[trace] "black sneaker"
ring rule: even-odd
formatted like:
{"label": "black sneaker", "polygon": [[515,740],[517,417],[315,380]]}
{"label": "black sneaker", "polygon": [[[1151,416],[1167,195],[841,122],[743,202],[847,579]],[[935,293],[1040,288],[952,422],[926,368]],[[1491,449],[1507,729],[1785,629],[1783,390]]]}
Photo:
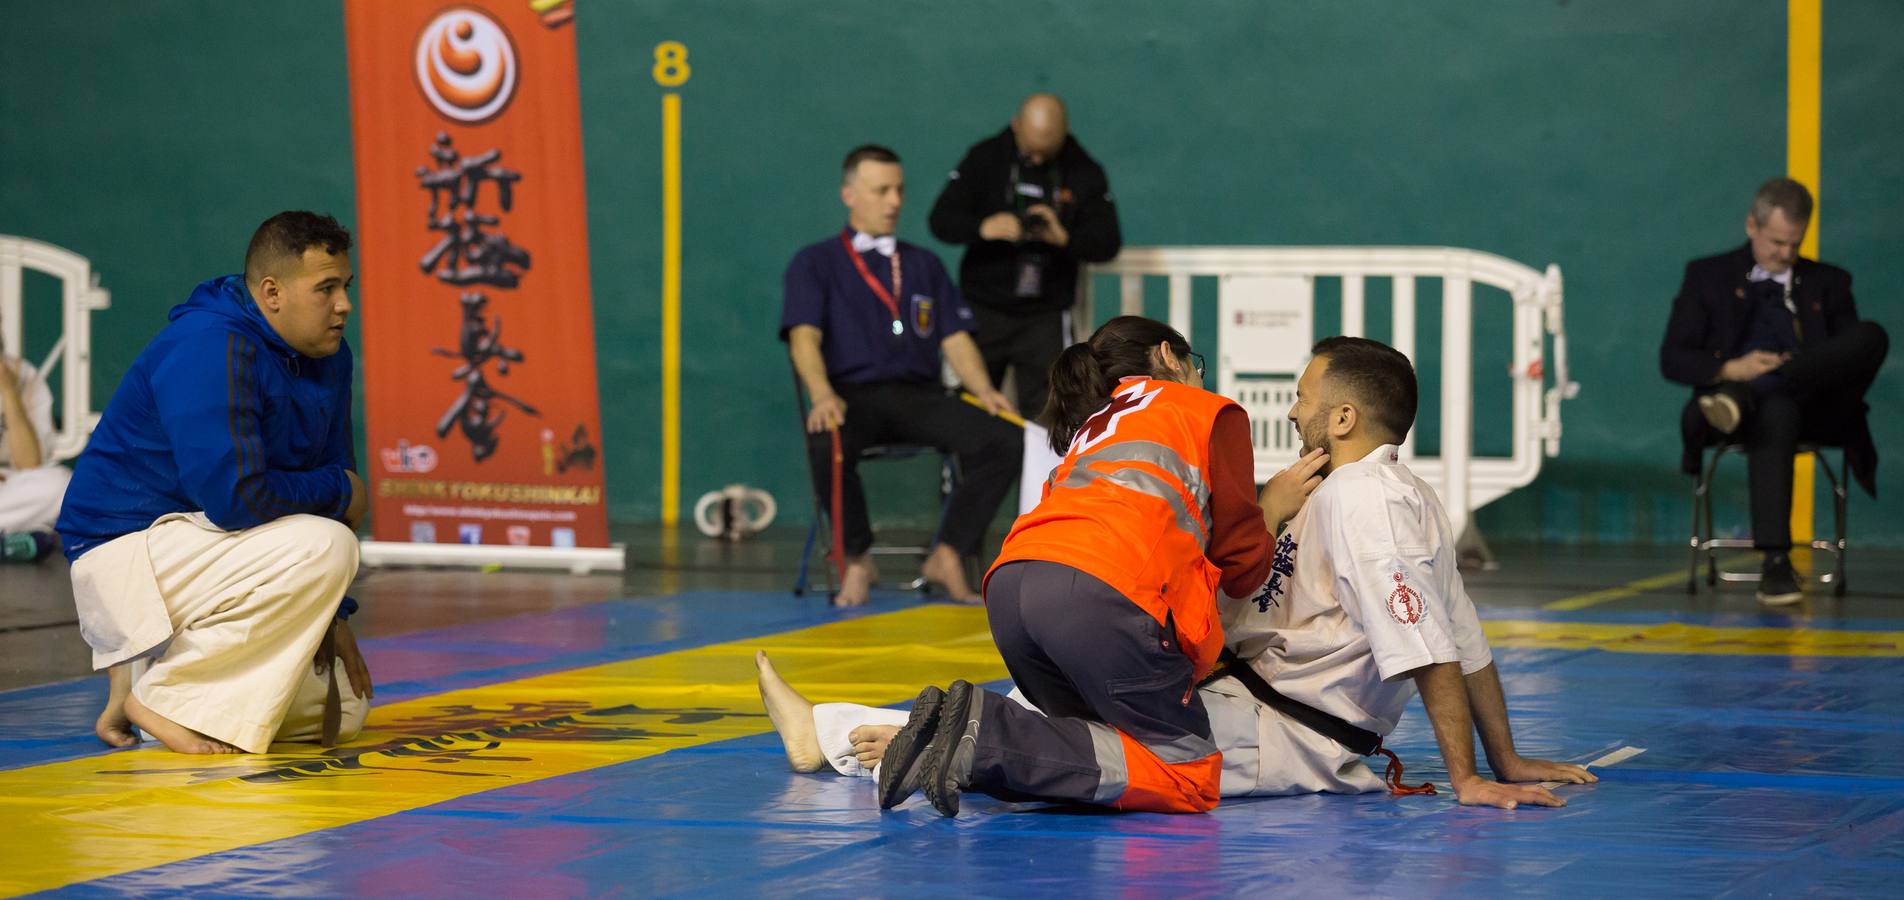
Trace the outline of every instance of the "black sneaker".
{"label": "black sneaker", "polygon": [[1757,595],[1761,603],[1770,606],[1783,606],[1799,603],[1804,597],[1788,555],[1784,553],[1765,553]]}
{"label": "black sneaker", "polygon": [[906,723],[889,742],[880,762],[878,793],[880,809],[891,809],[919,790],[923,766],[924,753],[935,733],[945,692],[935,686],[927,686],[915,700]]}
{"label": "black sneaker", "polygon": [[968,785],[975,754],[983,692],[962,679],[950,685],[940,712],[938,729],[925,751],[923,763],[923,789],[936,810],[946,817],[956,817],[960,806],[961,791]]}

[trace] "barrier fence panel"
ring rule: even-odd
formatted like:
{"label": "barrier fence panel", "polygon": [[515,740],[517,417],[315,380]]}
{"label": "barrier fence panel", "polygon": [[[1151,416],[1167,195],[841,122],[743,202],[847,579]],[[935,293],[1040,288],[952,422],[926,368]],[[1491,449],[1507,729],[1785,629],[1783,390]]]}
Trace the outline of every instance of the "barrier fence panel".
{"label": "barrier fence panel", "polygon": [[[1186,335],[1191,334],[1197,279],[1214,279],[1217,305],[1216,389],[1242,404],[1251,416],[1258,482],[1262,482],[1293,460],[1301,442],[1286,417],[1295,395],[1295,383],[1317,334],[1317,281],[1340,281],[1340,334],[1367,336],[1367,299],[1371,280],[1387,286],[1391,311],[1390,344],[1417,361],[1418,291],[1424,282],[1440,284],[1439,409],[1418,411],[1417,427],[1400,449],[1413,470],[1439,490],[1457,533],[1464,531],[1472,511],[1534,481],[1544,457],[1557,456],[1561,434],[1560,404],[1579,390],[1568,376],[1561,272],[1555,264],[1541,271],[1499,256],[1469,249],[1425,247],[1132,247],[1080,280],[1080,321],[1094,324],[1096,276],[1116,277],[1121,314],[1143,314],[1148,278],[1167,283],[1168,323]],[[1511,451],[1507,456],[1479,455],[1475,449],[1474,321],[1476,284],[1505,291],[1512,309],[1483,311],[1511,316],[1510,376],[1512,385],[1508,408],[1481,410],[1483,416],[1511,416]],[[1433,456],[1420,453],[1416,436],[1431,415],[1439,425],[1440,444]]]}
{"label": "barrier fence panel", "polygon": [[0,235],[0,339],[7,353],[24,358],[23,329],[24,273],[31,269],[59,280],[61,287],[61,331],[44,357],[34,362],[40,379],[52,379],[58,369],[59,382],[52,386],[58,417],[53,446],[43,450],[50,460],[63,462],[79,455],[100,415],[92,410],[90,390],[91,313],[110,307],[110,292],[101,287],[88,259],[63,248],[25,237]]}

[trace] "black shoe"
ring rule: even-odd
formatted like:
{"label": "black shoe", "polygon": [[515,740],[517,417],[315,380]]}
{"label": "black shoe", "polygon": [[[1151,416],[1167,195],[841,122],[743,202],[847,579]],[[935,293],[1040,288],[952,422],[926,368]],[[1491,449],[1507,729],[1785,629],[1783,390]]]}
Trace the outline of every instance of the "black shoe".
{"label": "black shoe", "polygon": [[962,679],[950,685],[940,712],[938,728],[923,757],[923,789],[936,810],[946,817],[956,817],[960,804],[961,792],[968,784],[975,755],[983,693]]}
{"label": "black shoe", "polygon": [[878,783],[878,797],[880,809],[889,809],[901,803],[919,789],[925,751],[937,728],[945,692],[935,686],[927,686],[915,700],[906,723],[891,739],[881,759]]}
{"label": "black shoe", "polygon": [[1759,602],[1769,606],[1783,606],[1799,603],[1804,597],[1788,555],[1784,553],[1769,553],[1765,554],[1757,595]]}

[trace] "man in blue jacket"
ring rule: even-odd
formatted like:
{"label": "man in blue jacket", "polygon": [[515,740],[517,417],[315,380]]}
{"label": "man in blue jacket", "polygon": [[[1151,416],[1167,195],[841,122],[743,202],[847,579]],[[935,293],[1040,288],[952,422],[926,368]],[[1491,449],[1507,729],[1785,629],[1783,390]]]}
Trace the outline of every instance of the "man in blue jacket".
{"label": "man in blue jacket", "polygon": [[351,236],[329,216],[287,210],[261,224],[248,246],[244,272],[203,282],[169,314],[169,323],[138,357],[116,390],[75,469],[57,526],[70,562],[81,632],[92,649],[95,668],[110,668],[111,692],[95,732],[110,745],[130,746],[142,730],[178,753],[264,752],[274,740],[333,740],[355,736],[367,711],[371,682],[341,607],[359,560],[354,528],[366,508],[366,492],[355,470],[350,413],[352,357],[342,333],[350,312]]}

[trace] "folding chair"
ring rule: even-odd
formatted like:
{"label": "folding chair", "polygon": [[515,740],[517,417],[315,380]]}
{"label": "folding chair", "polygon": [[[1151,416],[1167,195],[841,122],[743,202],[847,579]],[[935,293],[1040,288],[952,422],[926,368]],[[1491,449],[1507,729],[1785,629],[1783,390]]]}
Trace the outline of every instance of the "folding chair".
{"label": "folding chair", "polygon": [[[1718,567],[1716,550],[1725,549],[1749,549],[1755,545],[1751,539],[1714,537],[1711,484],[1723,458],[1736,451],[1743,456],[1744,445],[1729,441],[1714,446],[1696,484],[1693,506],[1693,532],[1690,539],[1691,557],[1686,588],[1689,595],[1698,593],[1698,572],[1703,558],[1707,586],[1715,586],[1722,580],[1731,583],[1760,581],[1760,573],[1723,571]],[[1833,570],[1817,577],[1818,582],[1832,585],[1834,596],[1844,596],[1846,589],[1846,551],[1848,465],[1841,449],[1818,443],[1800,443],[1797,451],[1817,454],[1833,496],[1835,527],[1835,540],[1813,539],[1809,545],[1811,549],[1828,553],[1833,557]],[[1836,473],[1823,454],[1824,449],[1836,449],[1841,455]]]}
{"label": "folding chair", "polygon": [[[832,595],[838,591],[837,577],[823,564],[816,573],[811,564],[817,545],[823,560],[829,560],[833,552],[831,497],[821,495],[818,482],[813,481],[814,515],[804,545],[793,593],[800,596],[811,590]],[[881,444],[865,447],[859,455],[859,462],[908,460],[939,450],[928,445],[906,444]],[[873,546],[868,552],[874,556],[913,556],[923,559],[933,548],[929,540],[924,544]],[[805,460],[807,434],[804,427],[811,403],[796,370],[792,377]],[[941,504],[959,478],[956,459],[946,454],[943,459],[940,495]],[[929,585],[924,577],[915,577],[907,581],[877,585],[887,589],[926,591]]]}

